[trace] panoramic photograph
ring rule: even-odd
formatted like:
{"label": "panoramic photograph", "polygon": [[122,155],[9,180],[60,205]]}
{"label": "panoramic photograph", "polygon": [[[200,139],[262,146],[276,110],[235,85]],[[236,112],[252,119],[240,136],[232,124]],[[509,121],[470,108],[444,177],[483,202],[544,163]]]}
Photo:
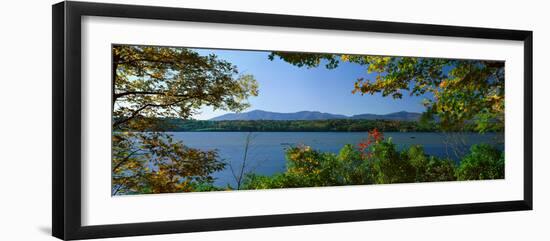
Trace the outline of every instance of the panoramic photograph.
{"label": "panoramic photograph", "polygon": [[264,50],[240,50],[113,44],[112,49],[112,129],[111,196],[142,194],[322,187],[335,186],[488,180],[505,179],[504,135],[505,61],[327,53],[291,52]]}

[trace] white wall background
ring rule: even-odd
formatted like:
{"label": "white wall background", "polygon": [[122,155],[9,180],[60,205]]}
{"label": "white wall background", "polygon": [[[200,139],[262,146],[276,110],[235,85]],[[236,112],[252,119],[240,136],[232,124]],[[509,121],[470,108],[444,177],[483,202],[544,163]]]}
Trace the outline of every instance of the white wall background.
{"label": "white wall background", "polygon": [[[546,98],[550,85],[547,70],[550,40],[549,6],[543,1],[464,0],[444,3],[436,0],[360,1],[342,0],[334,1],[306,0],[249,1],[241,0],[156,0],[112,0],[107,2],[166,5],[197,8],[319,16],[456,25],[534,30],[534,106],[535,110],[534,129],[534,211],[439,217],[272,228],[124,238],[114,240],[241,240],[395,240],[549,240],[550,200],[550,177],[547,173],[550,168],[550,164],[545,143],[550,132],[550,127],[547,123],[550,117],[550,100]],[[0,240],[55,240],[50,235],[51,225],[51,6],[55,1],[33,0],[8,1],[0,7],[0,129]]]}

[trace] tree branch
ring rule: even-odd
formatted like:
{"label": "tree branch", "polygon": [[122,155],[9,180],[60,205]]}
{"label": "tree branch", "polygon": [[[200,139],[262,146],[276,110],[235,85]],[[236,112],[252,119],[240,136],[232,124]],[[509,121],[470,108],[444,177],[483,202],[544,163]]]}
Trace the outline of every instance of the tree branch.
{"label": "tree branch", "polygon": [[136,153],[141,150],[139,149],[137,149],[135,150],[127,155],[127,156],[122,159],[124,160],[122,160],[118,163],[117,164],[114,168],[113,166],[112,172],[115,172],[123,163],[127,162],[130,158],[131,157]]}
{"label": "tree branch", "polygon": [[116,121],[113,124],[113,129],[115,129],[120,125],[125,123],[134,118],[143,110],[149,107],[167,107],[175,105],[185,101],[189,99],[188,98],[184,98],[174,102],[166,104],[147,104],[133,111],[130,117]]}
{"label": "tree branch", "polygon": [[126,92],[118,93],[113,94],[113,97],[115,100],[121,97],[129,95],[161,95],[175,97],[187,97],[188,95],[182,94],[170,95],[165,92],[147,91],[130,91]]}

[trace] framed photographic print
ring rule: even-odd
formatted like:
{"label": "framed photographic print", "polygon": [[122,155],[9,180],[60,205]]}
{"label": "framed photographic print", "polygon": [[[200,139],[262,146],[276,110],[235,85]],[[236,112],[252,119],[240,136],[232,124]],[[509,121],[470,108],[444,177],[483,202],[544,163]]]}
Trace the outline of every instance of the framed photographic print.
{"label": "framed photographic print", "polygon": [[53,5],[53,236],[63,239],[78,239],[234,229],[524,210],[532,210],[532,31],[526,31],[237,12],[79,2],[68,1]]}

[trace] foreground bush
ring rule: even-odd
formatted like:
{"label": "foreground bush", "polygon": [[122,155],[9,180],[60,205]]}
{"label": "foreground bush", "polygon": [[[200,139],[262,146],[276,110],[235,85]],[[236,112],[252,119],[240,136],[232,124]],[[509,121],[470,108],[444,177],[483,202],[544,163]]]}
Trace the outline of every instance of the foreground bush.
{"label": "foreground bush", "polygon": [[407,158],[415,170],[415,182],[423,182],[446,181],[452,181],[456,180],[455,171],[456,167],[453,161],[449,159],[441,159],[433,156],[429,156],[425,154],[424,149],[420,146],[416,145],[409,148],[405,153],[407,156]]}
{"label": "foreground bush", "polygon": [[504,153],[486,144],[481,144],[472,146],[469,154],[464,157],[456,173],[458,180],[474,180],[497,179],[504,179]]}
{"label": "foreground bush", "polygon": [[374,167],[373,170],[375,178],[375,182],[378,184],[397,183],[407,183],[414,182],[416,177],[415,175],[416,171],[414,167],[408,159],[406,153],[400,153],[396,150],[396,146],[389,140],[387,141],[382,141],[377,143],[372,147],[372,151],[366,160],[372,162]]}
{"label": "foreground bush", "polygon": [[357,149],[351,145],[345,145],[338,154],[320,152],[308,146],[293,147],[286,150],[287,166],[286,172],[269,176],[253,174],[247,176],[242,189],[259,189],[330,186],[374,184],[405,183],[468,180],[499,179],[504,177],[504,156],[502,152],[495,148],[485,144],[472,146],[470,153],[462,160],[460,166],[456,166],[452,160],[439,158],[425,154],[424,149],[420,146],[412,146],[400,152],[390,138],[385,140],[380,136],[376,138],[371,138],[359,144]]}
{"label": "foreground bush", "polygon": [[261,189],[278,188],[301,187],[328,186],[353,185],[356,184],[373,184],[372,177],[370,170],[371,166],[361,158],[361,153],[350,145],[347,145],[343,147],[338,155],[331,153],[324,153],[314,150],[307,146],[302,146],[290,148],[286,151],[287,165],[287,171],[282,173],[271,176],[264,176],[253,174],[248,175],[243,186],[244,189]]}

